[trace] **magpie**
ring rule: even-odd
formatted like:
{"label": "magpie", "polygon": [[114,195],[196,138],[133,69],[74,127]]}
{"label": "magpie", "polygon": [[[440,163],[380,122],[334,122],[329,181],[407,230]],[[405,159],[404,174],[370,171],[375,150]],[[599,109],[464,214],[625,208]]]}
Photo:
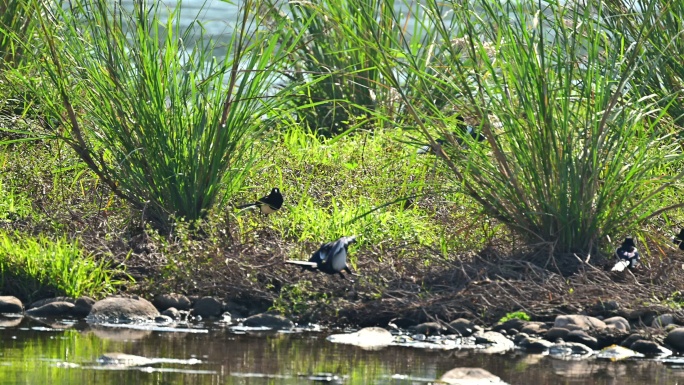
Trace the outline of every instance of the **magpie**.
{"label": "magpie", "polygon": [[682,228],[679,233],[673,237],[673,243],[678,245],[678,246],[680,250],[684,250],[684,228]]}
{"label": "magpie", "polygon": [[349,245],[356,242],[356,236],[350,236],[346,237],[342,237],[335,241],[323,244],[311,257],[308,262],[291,260],[285,261],[286,263],[301,266],[302,271],[320,271],[330,275],[337,274],[344,279],[348,279],[342,272],[343,270],[352,275],[356,275],[351,270],[347,264],[347,257],[348,251],[347,249]]}
{"label": "magpie", "polygon": [[284,201],[283,197],[279,189],[274,187],[269,194],[259,199],[255,202],[236,206],[237,209],[243,209],[253,207],[258,207],[262,213],[267,215],[276,211],[280,209]]}
{"label": "magpie", "polygon": [[[480,142],[484,141],[486,138],[484,135],[476,131],[475,128],[467,124],[462,116],[460,115],[456,117],[458,125],[464,133],[470,135],[474,139]],[[430,144],[426,144],[418,149],[417,152],[419,155],[428,153],[435,152]],[[459,133],[455,131],[450,134],[456,138],[456,142],[460,147],[463,143],[463,140],[459,137]],[[446,138],[439,138],[434,141],[441,146],[449,143]]]}
{"label": "magpie", "polygon": [[610,271],[622,271],[628,266],[631,268],[635,268],[639,265],[639,261],[640,257],[635,245],[634,241],[632,237],[627,237],[623,242],[620,247],[616,248],[615,254],[618,260],[618,261],[615,265]]}

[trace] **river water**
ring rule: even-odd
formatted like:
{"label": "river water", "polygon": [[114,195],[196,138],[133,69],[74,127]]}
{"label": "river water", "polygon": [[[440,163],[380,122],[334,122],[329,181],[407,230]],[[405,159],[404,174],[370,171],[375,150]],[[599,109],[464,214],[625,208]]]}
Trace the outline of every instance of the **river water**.
{"label": "river water", "polygon": [[[63,321],[46,324],[26,318],[0,319],[0,363],[0,384],[64,385],[69,384],[296,384],[336,383],[355,384],[430,384],[453,367],[481,367],[500,377],[509,384],[530,385],[559,384],[596,385],[669,384],[684,383],[684,367],[651,360],[637,360],[614,362],[592,360],[564,361],[544,356],[524,354],[520,352],[493,355],[464,350],[440,351],[403,347],[392,347],[371,351],[348,345],[334,344],[325,340],[326,332],[284,333],[239,331],[221,323],[200,323],[177,332],[165,330],[137,330],[119,327],[93,326],[83,322]],[[159,362],[139,367],[115,367],[99,362],[98,358],[107,353],[123,353],[146,357]]]}

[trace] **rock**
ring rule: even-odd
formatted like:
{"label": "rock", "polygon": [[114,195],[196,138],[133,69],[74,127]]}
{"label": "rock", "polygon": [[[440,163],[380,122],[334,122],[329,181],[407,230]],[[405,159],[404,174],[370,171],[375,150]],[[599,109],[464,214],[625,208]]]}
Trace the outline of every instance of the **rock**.
{"label": "rock", "polygon": [[593,330],[591,329],[599,330],[603,329],[607,326],[604,322],[594,317],[582,315],[561,315],[556,317],[554,324],[554,327],[566,327],[570,325],[576,326],[584,330]]}
{"label": "rock", "polygon": [[510,340],[500,333],[492,331],[485,332],[476,334],[476,344],[489,345],[482,349],[478,350],[479,352],[490,353],[502,353],[514,349],[515,347],[514,343]]}
{"label": "rock", "polygon": [[643,357],[643,354],[638,353],[630,349],[620,346],[616,345],[612,345],[603,349],[597,354],[597,358],[602,359],[607,359],[611,361],[616,361],[623,360],[628,358],[637,357]]}
{"label": "rock", "polygon": [[368,350],[377,350],[389,345],[393,342],[394,338],[390,332],[385,329],[377,327],[367,327],[353,333],[343,334],[337,334],[331,335],[326,338],[329,342],[355,345]]}
{"label": "rock", "polygon": [[171,318],[175,320],[179,320],[181,318],[181,314],[179,310],[174,307],[170,307],[160,313],[163,315]]}
{"label": "rock", "polygon": [[675,318],[673,314],[663,314],[658,316],[652,321],[651,326],[651,327],[658,328],[662,328],[675,323]]}
{"label": "rock", "polygon": [[589,335],[583,330],[575,330],[569,332],[565,339],[566,341],[580,343],[589,347],[592,349],[598,349],[598,341],[596,338]]}
{"label": "rock", "polygon": [[524,326],[520,331],[521,333],[532,334],[537,334],[537,335],[546,333],[547,332],[547,328],[545,323],[541,322],[527,322]]}
{"label": "rock", "polygon": [[632,344],[638,340],[644,339],[645,338],[638,334],[632,334],[622,341],[620,345],[631,349]]}
{"label": "rock", "polygon": [[528,321],[520,320],[522,319],[513,318],[508,320],[503,323],[495,325],[492,329],[492,330],[496,332],[500,332],[502,330],[506,330],[515,329],[519,331],[523,328]]}
{"label": "rock", "polygon": [[206,296],[196,301],[193,307],[193,314],[198,315],[204,317],[218,317],[222,314],[223,303],[218,299],[214,297]]}
{"label": "rock", "polygon": [[294,328],[294,323],[290,320],[284,316],[265,313],[264,313],[251,316],[242,321],[242,325],[250,327],[263,327],[272,329],[277,330],[285,330]]}
{"label": "rock", "polygon": [[72,314],[72,311],[75,306],[72,302],[54,301],[56,302],[49,302],[40,306],[28,309],[25,314],[35,317],[54,317],[67,316]]}
{"label": "rock", "polygon": [[154,321],[159,324],[165,325],[168,324],[173,323],[174,320],[170,317],[166,315],[160,314],[162,315],[157,316]]}
{"label": "rock", "polygon": [[75,306],[72,310],[72,314],[77,317],[85,317],[91,312],[92,308],[96,301],[92,298],[85,296],[83,296],[76,299],[74,303]]}
{"label": "rock", "polygon": [[547,331],[544,338],[550,341],[555,341],[560,338],[565,339],[568,334],[571,331],[565,328],[555,327],[553,327]]}
{"label": "rock", "polygon": [[163,311],[167,309],[172,307],[178,310],[190,310],[192,307],[192,303],[190,299],[186,296],[181,294],[172,293],[170,294],[165,294],[157,295],[152,302],[155,307],[160,311]]}
{"label": "rock", "polygon": [[536,354],[540,354],[546,352],[554,344],[546,340],[538,338],[523,338],[519,345],[520,347],[528,353]]}
{"label": "rock", "polygon": [[669,332],[664,341],[668,345],[678,352],[684,352],[684,328],[676,328]]}
{"label": "rock", "polygon": [[591,307],[591,312],[595,314],[609,314],[615,312],[620,309],[620,305],[614,300],[610,300],[608,301],[600,301],[595,304]]}
{"label": "rock", "polygon": [[553,344],[549,349],[549,356],[553,358],[562,359],[566,360],[569,359],[581,359],[589,357],[593,354],[593,350],[587,346],[580,343],[570,342],[565,342],[561,340]]}
{"label": "rock", "polygon": [[617,316],[616,316],[604,320],[603,322],[608,326],[612,326],[621,331],[621,332],[628,333],[630,332],[631,328],[628,321],[623,317]]}
{"label": "rock", "polygon": [[148,301],[137,296],[130,297],[109,297],[99,301],[94,304],[90,313],[87,318],[88,322],[125,322],[148,321],[154,320],[159,314],[156,308]]}
{"label": "rock", "polygon": [[506,384],[500,378],[485,370],[480,368],[454,368],[445,373],[440,379],[441,382],[453,385],[469,385]]}
{"label": "rock", "polygon": [[656,343],[656,342],[643,339],[638,339],[640,340],[635,341],[630,345],[630,349],[643,354],[648,355],[670,356],[673,352],[661,346]]}
{"label": "rock", "polygon": [[0,296],[0,314],[11,313],[23,313],[23,305],[19,299],[15,297],[11,296]]}
{"label": "rock", "polygon": [[68,302],[73,304],[76,300],[70,297],[61,296],[59,297],[49,298],[36,301],[35,301],[28,306],[27,309],[37,308],[50,303],[55,302]]}
{"label": "rock", "polygon": [[246,307],[238,304],[231,301],[226,302],[223,307],[223,312],[230,312],[232,319],[240,319],[245,318],[249,311]]}
{"label": "rock", "polygon": [[434,335],[441,335],[447,329],[442,324],[435,322],[425,322],[427,323],[422,323],[411,328],[409,330],[415,333],[422,334],[427,336]]}
{"label": "rock", "polygon": [[478,330],[478,327],[471,321],[463,318],[459,318],[449,323],[449,327],[462,336],[466,337],[470,336]]}

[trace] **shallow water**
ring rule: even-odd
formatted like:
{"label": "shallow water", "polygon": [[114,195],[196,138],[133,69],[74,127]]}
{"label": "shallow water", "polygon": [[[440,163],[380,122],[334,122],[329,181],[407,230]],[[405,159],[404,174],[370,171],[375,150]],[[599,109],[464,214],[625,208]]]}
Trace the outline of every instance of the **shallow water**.
{"label": "shallow water", "polygon": [[[179,332],[128,329],[120,327],[94,327],[83,322],[63,321],[48,325],[25,318],[0,322],[6,326],[0,329],[0,384],[294,384],[335,383],[358,384],[428,384],[450,369],[456,367],[481,367],[499,376],[509,384],[533,385],[552,384],[667,384],[684,383],[684,360],[680,365],[649,360],[636,360],[614,363],[594,360],[582,361],[562,361],[546,357],[514,353],[490,355],[468,351],[434,351],[404,347],[389,347],[376,351],[367,351],[353,346],[334,344],[325,340],[326,332],[285,333],[236,331],[221,323],[208,323],[185,327],[185,331]],[[146,366],[136,367],[108,366],[97,361],[102,354],[116,352],[142,356],[158,362]]]}

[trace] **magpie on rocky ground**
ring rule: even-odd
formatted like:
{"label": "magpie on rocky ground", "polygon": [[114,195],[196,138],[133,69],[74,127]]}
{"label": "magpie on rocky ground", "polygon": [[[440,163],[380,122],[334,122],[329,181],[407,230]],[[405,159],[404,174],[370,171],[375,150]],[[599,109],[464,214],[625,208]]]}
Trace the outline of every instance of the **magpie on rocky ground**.
{"label": "magpie on rocky ground", "polygon": [[684,250],[684,228],[682,228],[679,233],[674,236],[673,239],[673,243],[677,245],[679,245],[678,246],[680,250]]}
{"label": "magpie on rocky ground", "polygon": [[622,271],[628,266],[632,269],[639,266],[639,262],[640,256],[638,250],[636,249],[634,241],[632,237],[627,237],[620,246],[616,249],[615,254],[618,260],[615,265],[610,271]]}
{"label": "magpie on rocky ground", "polygon": [[303,271],[320,271],[330,275],[337,274],[344,279],[349,279],[341,272],[344,271],[351,275],[358,275],[351,271],[347,263],[348,247],[351,244],[356,242],[356,236],[350,236],[346,237],[342,237],[335,241],[323,244],[312,256],[308,261],[303,261],[289,260],[284,262],[300,266]]}

